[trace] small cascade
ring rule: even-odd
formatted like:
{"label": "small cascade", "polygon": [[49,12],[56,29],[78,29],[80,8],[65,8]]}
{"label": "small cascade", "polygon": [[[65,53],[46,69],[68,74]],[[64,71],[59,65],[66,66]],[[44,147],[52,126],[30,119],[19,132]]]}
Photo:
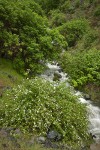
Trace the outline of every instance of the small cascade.
{"label": "small cascade", "polygon": [[[87,109],[89,113],[89,123],[90,121],[89,127],[89,131],[94,138],[94,139],[96,142],[100,142],[100,108],[96,106],[93,105],[92,101],[88,100],[87,100],[83,97],[81,92],[77,91],[75,91],[73,92],[73,86],[72,88],[72,93],[73,93],[78,96],[79,97],[79,101],[82,103],[86,104]],[[48,69],[44,72],[45,73],[40,76],[43,78],[44,78],[49,81],[53,82],[54,74],[55,73],[57,73],[62,77],[58,80],[61,82],[66,82],[66,86],[71,87],[69,83],[68,82],[68,78],[66,73],[63,73],[60,67],[57,63],[52,63],[54,64],[47,63],[47,65]]]}
{"label": "small cascade", "polygon": [[82,103],[86,104],[89,116],[89,123],[90,121],[89,127],[89,131],[92,135],[94,138],[94,139],[96,142],[100,142],[100,108],[96,106],[93,105],[92,101],[84,99],[82,96],[81,92],[78,91],[78,93],[77,91],[75,95],[80,96],[79,99]]}

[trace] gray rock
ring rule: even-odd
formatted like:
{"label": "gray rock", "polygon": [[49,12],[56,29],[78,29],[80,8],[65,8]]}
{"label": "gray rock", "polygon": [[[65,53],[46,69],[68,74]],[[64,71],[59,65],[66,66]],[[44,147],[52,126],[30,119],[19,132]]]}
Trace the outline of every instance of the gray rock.
{"label": "gray rock", "polygon": [[14,133],[19,136],[23,133],[19,130],[21,129],[17,129],[13,131],[15,132]]}
{"label": "gray rock", "polygon": [[48,139],[56,141],[61,140],[61,136],[57,131],[51,130],[53,131],[49,131],[47,135],[47,137]]}
{"label": "gray rock", "polygon": [[43,144],[45,143],[46,139],[47,138],[41,136],[37,138],[37,142]]}
{"label": "gray rock", "polygon": [[[2,138],[7,140],[7,141],[12,143],[14,147],[19,148],[20,148],[20,144],[18,143],[16,138],[12,135],[10,134],[12,130],[13,132],[13,128],[2,128],[0,131],[0,137],[2,137]],[[5,147],[5,143],[4,145],[1,146]]]}
{"label": "gray rock", "polygon": [[84,94],[84,98],[87,100],[90,100],[91,98],[92,97],[88,94]]}
{"label": "gray rock", "polygon": [[63,69],[60,68],[58,71],[59,71],[59,73],[63,72]]}

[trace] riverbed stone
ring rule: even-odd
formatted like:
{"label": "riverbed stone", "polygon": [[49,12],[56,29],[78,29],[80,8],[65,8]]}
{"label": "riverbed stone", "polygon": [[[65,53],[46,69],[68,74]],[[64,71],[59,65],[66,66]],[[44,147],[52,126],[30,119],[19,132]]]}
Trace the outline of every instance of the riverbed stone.
{"label": "riverbed stone", "polygon": [[91,98],[92,97],[88,94],[84,94],[84,98],[87,100],[90,100]]}
{"label": "riverbed stone", "polygon": [[59,81],[61,77],[62,79],[62,76],[57,72],[55,72],[54,75],[53,81],[57,81],[58,80]]}

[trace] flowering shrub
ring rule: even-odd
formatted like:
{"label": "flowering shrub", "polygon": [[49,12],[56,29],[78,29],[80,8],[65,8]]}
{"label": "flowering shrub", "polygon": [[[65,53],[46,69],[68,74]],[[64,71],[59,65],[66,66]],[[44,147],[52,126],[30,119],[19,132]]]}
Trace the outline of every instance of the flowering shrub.
{"label": "flowering shrub", "polygon": [[49,129],[53,130],[57,130],[62,136],[64,141],[66,141],[70,143],[81,142],[85,140],[87,140],[87,122],[86,111],[85,106],[78,101],[76,96],[72,95],[69,89],[66,87],[65,83],[57,84],[56,85],[56,86],[52,83],[43,79],[39,78],[34,78],[36,79],[31,79],[24,82],[16,88],[12,89],[12,91],[9,91],[2,101],[2,108],[0,108],[0,125],[9,127],[7,126],[23,129],[21,130],[31,132],[38,134],[46,135],[46,134]]}

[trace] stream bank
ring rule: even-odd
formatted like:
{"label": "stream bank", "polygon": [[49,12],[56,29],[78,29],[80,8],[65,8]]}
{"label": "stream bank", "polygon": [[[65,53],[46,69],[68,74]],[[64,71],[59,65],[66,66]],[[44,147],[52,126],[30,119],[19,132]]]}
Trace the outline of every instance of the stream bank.
{"label": "stream bank", "polygon": [[[91,144],[90,146],[90,150],[99,150],[100,148],[100,108],[97,102],[93,103],[93,101],[85,99],[83,95],[85,95],[79,91],[75,91],[73,87],[71,87],[72,89],[72,93],[73,91],[75,95],[79,96],[79,100],[81,103],[85,103],[86,104],[89,115],[89,123],[90,121],[89,128],[89,132],[92,136],[94,140],[94,144]],[[66,86],[70,87],[70,85],[68,81],[68,79],[69,79],[67,74],[63,72],[59,65],[58,64],[54,62],[53,64],[47,63],[48,68],[45,73],[41,75],[42,78],[46,78],[45,79],[50,81],[51,82],[56,81],[54,80],[59,80],[61,82],[66,82]]]}

